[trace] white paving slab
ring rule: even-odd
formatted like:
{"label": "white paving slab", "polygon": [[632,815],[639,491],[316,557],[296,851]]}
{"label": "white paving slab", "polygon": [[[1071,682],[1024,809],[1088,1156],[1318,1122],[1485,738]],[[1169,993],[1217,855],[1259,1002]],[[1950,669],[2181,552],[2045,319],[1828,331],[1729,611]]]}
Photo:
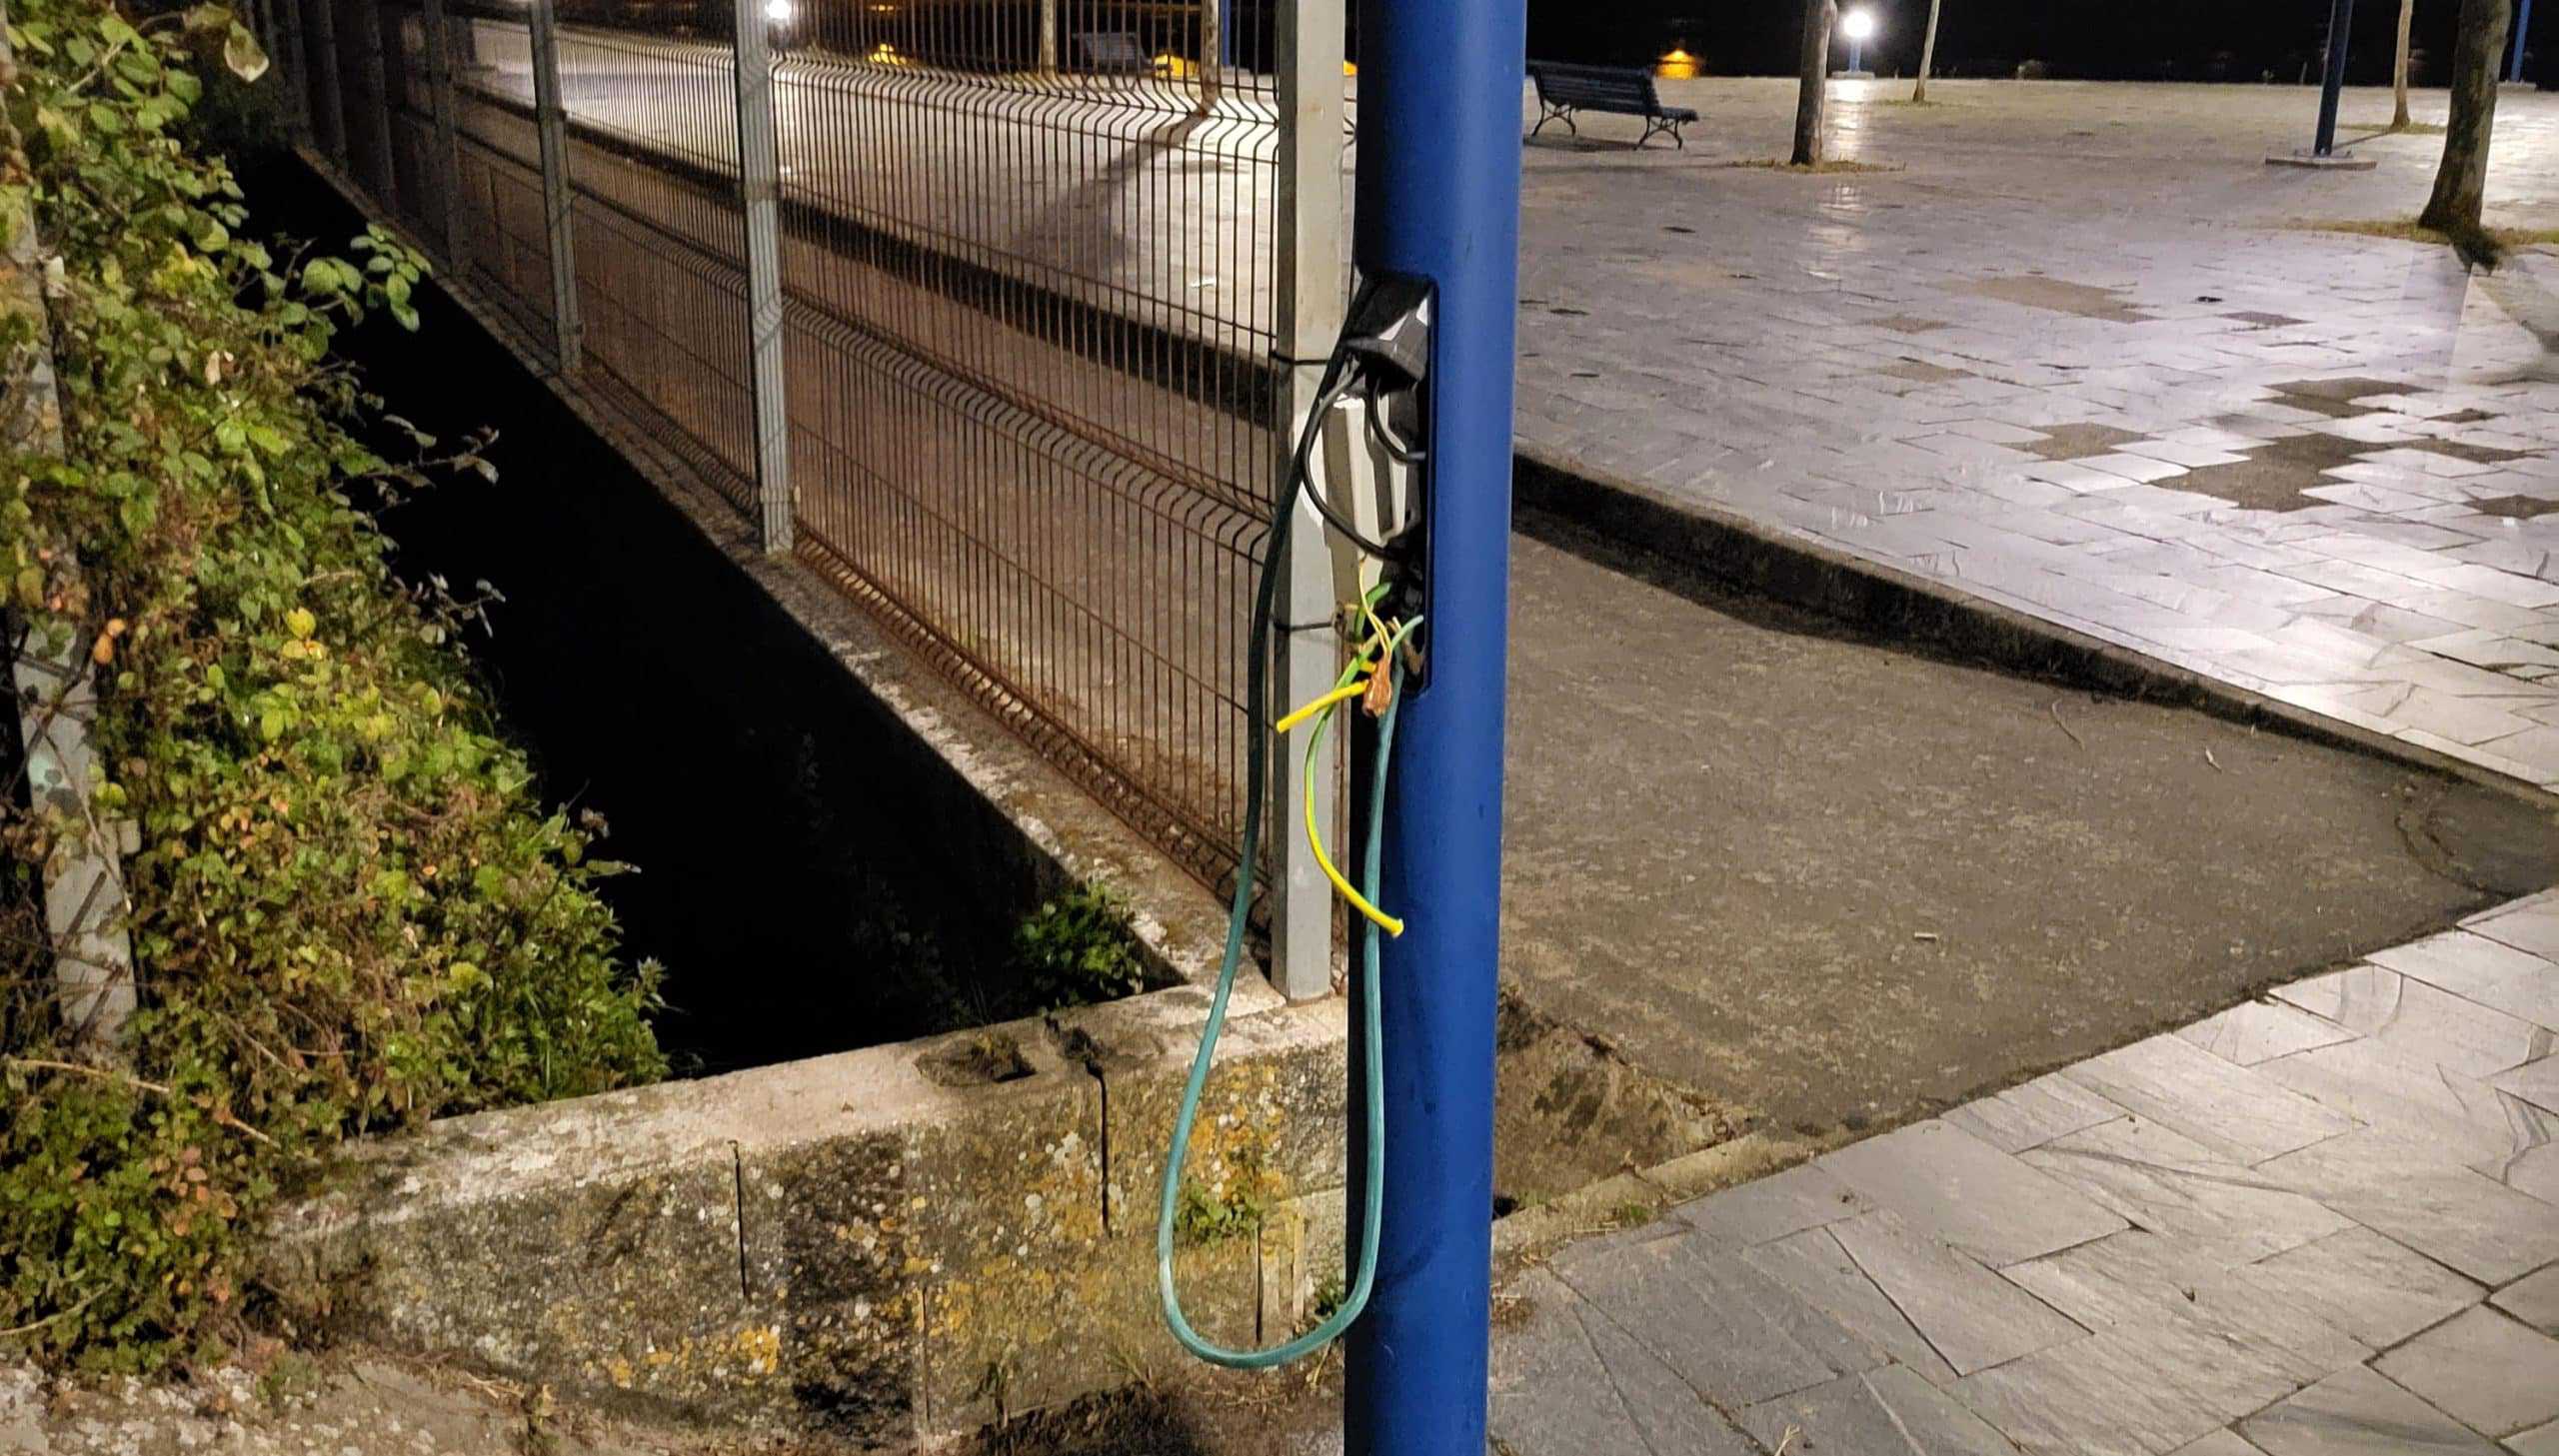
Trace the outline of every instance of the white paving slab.
{"label": "white paving slab", "polygon": [[2465,1424],[2494,1437],[2512,1434],[2559,1418],[2559,1341],[2486,1306],[2475,1306],[2374,1360],[2374,1369]]}
{"label": "white paving slab", "polygon": [[2354,1129],[2351,1118],[2322,1107],[2252,1069],[2236,1066],[2175,1035],[2153,1037],[2069,1068],[2063,1075],[2112,1101],[2161,1124],[2235,1162],[2250,1163],[2310,1145]]}
{"label": "white paving slab", "polygon": [[1902,1222],[1996,1266],[2068,1246],[2127,1226],[2119,1217],[2024,1162],[1943,1121],[1932,1119],[1843,1148],[1821,1160],[1825,1169],[1877,1207],[1896,1213]]}
{"label": "white paving slab", "polygon": [[2358,1367],[2331,1376],[2238,1425],[2239,1432],[2269,1456],[2491,1456],[2495,1449],[2489,1442],[2374,1371]]}

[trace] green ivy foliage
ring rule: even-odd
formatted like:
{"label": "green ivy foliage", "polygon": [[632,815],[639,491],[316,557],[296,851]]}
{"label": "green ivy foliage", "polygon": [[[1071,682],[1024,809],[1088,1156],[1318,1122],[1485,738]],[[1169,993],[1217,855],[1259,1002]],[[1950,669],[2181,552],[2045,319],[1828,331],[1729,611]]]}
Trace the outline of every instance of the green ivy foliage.
{"label": "green ivy foliage", "polygon": [[[627,965],[595,880],[619,867],[589,858],[583,828],[546,808],[449,638],[469,606],[395,579],[369,506],[485,460],[407,432],[415,456],[394,464],[365,443],[405,432],[331,353],[334,331],[378,311],[413,329],[422,260],[377,230],[339,256],[289,255],[248,238],[241,189],[188,125],[201,53],[253,81],[266,60],[228,12],[211,6],[131,23],[103,0],[12,0],[0,216],[34,215],[44,247],[68,452],[59,460],[19,450],[0,463],[0,600],[16,623],[61,624],[92,664],[100,697],[91,820],[132,824],[140,847],[124,861],[143,1002],[117,1058],[85,1058],[65,1042],[31,885],[48,851],[81,828],[28,810],[21,780],[0,808],[0,1347],[90,1369],[144,1370],[191,1354],[248,1303],[260,1215],[322,1175],[344,1137],[447,1113],[588,1093],[663,1074],[651,1028],[657,968]],[[0,348],[41,349],[40,321],[11,318]]]}
{"label": "green ivy foliage", "polygon": [[1060,1009],[1117,999],[1145,990],[1146,968],[1132,927],[1131,910],[1125,896],[1105,883],[1079,883],[1023,919],[1013,934],[1015,958],[1037,1003],[1046,1009]]}

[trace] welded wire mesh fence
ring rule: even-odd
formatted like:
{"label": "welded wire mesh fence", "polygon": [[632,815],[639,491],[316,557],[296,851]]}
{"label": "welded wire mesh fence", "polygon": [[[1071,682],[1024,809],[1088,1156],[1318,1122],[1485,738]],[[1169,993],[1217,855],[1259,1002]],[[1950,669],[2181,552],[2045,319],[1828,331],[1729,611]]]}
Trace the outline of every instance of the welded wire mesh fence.
{"label": "welded wire mesh fence", "polygon": [[544,170],[544,5],[518,0],[281,0],[313,146],[557,358],[582,361],[581,380],[690,457],[744,509],[781,485],[802,555],[1208,881],[1230,874],[1244,794],[1246,634],[1252,584],[1268,532],[1278,411],[1274,201],[1280,115],[1274,0],[756,0],[772,51],[770,97],[790,482],[758,478],[735,0],[554,0],[560,160]]}

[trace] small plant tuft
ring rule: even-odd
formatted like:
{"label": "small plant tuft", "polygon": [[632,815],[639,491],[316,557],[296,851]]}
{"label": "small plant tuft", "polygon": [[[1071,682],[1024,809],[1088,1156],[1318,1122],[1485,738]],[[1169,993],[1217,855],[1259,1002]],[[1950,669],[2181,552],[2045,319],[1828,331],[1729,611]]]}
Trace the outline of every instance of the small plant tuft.
{"label": "small plant tuft", "polygon": [[1222,1193],[1195,1179],[1186,1179],[1179,1193],[1174,1232],[1179,1243],[1198,1247],[1252,1234],[1260,1229],[1268,1212],[1251,1179],[1233,1182]]}
{"label": "small plant tuft", "polygon": [[1045,903],[1017,927],[1014,942],[1017,963],[1042,1007],[1051,1010],[1098,1003],[1132,995],[1146,987],[1146,966],[1133,931],[1131,912],[1126,898],[1106,884],[1082,884]]}

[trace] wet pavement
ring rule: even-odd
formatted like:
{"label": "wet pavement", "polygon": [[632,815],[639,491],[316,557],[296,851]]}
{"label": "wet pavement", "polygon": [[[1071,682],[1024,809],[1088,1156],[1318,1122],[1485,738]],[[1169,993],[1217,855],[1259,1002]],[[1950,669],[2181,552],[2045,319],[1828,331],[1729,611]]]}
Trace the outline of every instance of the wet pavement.
{"label": "wet pavement", "polygon": [[1683,1206],[1655,1223],[1579,1243],[1512,1286],[1525,1319],[1495,1339],[1492,1428],[1503,1456],[1592,1452],[1977,1456],[2268,1456],[2432,1452],[2537,1456],[2559,1448],[2559,899],[2544,895],[1765,1178]]}
{"label": "wet pavement", "polygon": [[[2559,251],[2527,248],[2494,275],[2468,274],[2443,247],[2301,228],[2301,223],[2406,220],[2422,205],[2441,139],[2398,135],[2362,143],[2374,172],[2313,174],[2263,165],[2307,134],[2314,94],[2300,88],[1944,83],[1917,109],[1889,82],[1838,85],[1832,156],[1890,170],[1813,176],[1731,165],[1783,149],[1791,84],[1745,80],[1664,84],[1665,99],[1703,111],[1685,153],[1543,139],[1526,151],[1519,441],[1529,455],[1826,544],[2234,685],[2543,785],[2559,780]],[[2509,91],[2501,98],[2488,220],[2508,227],[2559,227],[2559,96]],[[2346,123],[2387,116],[2386,93],[2351,92]],[[2441,118],[2442,93],[2419,93],[2418,116]]]}
{"label": "wet pavement", "polygon": [[1528,512],[1515,547],[1503,935],[1505,978],[1534,1008],[1601,1036],[1640,1067],[1749,1113],[1758,1127],[1816,1136],[1892,1125],[2029,1075],[2198,1018],[2268,985],[2392,945],[2559,878],[2559,819],[2525,796],[2176,708],[2101,696],[1920,653],[1708,585],[1681,569]]}

